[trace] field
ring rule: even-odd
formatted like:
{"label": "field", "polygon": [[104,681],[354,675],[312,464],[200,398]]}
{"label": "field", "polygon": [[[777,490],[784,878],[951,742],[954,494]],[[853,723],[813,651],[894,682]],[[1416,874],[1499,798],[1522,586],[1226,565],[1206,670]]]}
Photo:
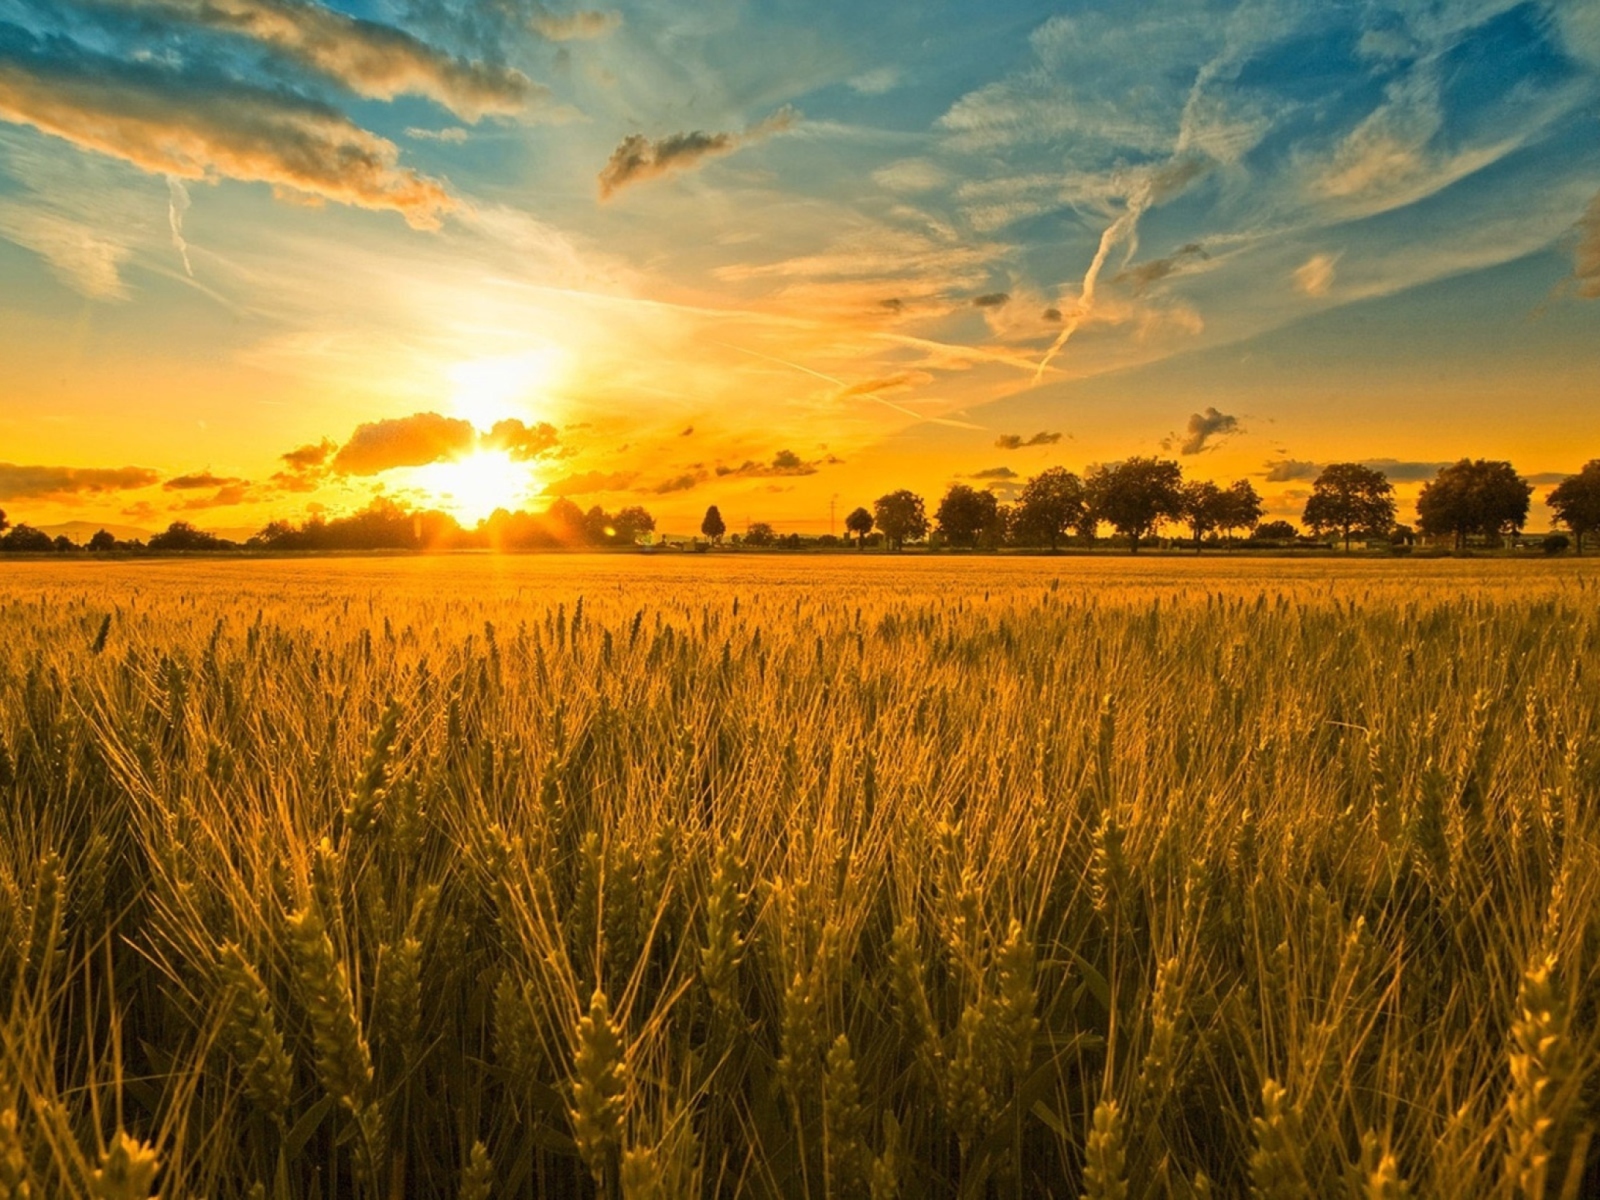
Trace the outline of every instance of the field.
{"label": "field", "polygon": [[457,1197],[1581,1196],[1600,1182],[1600,706],[1600,569],[1585,562],[1115,560],[544,557],[10,565],[0,572],[0,1196],[319,1200]]}

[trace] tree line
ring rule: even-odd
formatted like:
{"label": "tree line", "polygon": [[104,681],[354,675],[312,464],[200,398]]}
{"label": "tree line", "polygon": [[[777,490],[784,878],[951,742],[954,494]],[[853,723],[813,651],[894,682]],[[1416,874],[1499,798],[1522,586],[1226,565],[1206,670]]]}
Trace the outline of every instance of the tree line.
{"label": "tree line", "polygon": [[[1182,526],[1197,552],[1210,537],[1230,541],[1243,532],[1259,542],[1294,540],[1300,532],[1285,520],[1262,522],[1264,504],[1250,481],[1185,480],[1176,460],[1137,456],[1116,464],[1091,467],[1082,477],[1063,467],[1051,467],[1026,480],[1013,503],[1002,502],[992,491],[957,482],[949,487],[930,516],[922,496],[900,488],[848,513],[844,530],[860,550],[871,539],[893,551],[927,539],[962,548],[1047,547],[1053,552],[1071,540],[1093,545],[1105,525],[1134,553],[1170,524]],[[443,512],[411,510],[382,496],[362,511],[343,517],[271,522],[241,546],[180,521],[145,542],[121,542],[102,529],[86,545],[91,552],[183,552],[239,549],[279,551],[586,548],[633,545],[657,527],[653,515],[637,505],[612,513],[597,505],[585,511],[567,498],[557,499],[545,513],[498,511],[470,530]],[[1355,462],[1330,463],[1316,476],[1300,519],[1313,535],[1341,539],[1347,551],[1354,538],[1380,538],[1407,545],[1419,534],[1465,548],[1474,537],[1494,546],[1525,528],[1534,488],[1509,462],[1465,458],[1441,468],[1417,498],[1415,527],[1399,523],[1394,487],[1381,469]],[[1600,458],[1554,487],[1544,498],[1556,521],[1571,532],[1581,555],[1586,538],[1600,530]],[[22,524],[11,527],[0,510],[0,552],[76,552],[76,544]],[[731,540],[753,547],[806,545],[798,534],[780,535],[767,522],[757,522]],[[714,504],[702,520],[701,534],[713,544],[722,544],[728,527]],[[832,536],[809,540],[814,546],[839,544]]]}

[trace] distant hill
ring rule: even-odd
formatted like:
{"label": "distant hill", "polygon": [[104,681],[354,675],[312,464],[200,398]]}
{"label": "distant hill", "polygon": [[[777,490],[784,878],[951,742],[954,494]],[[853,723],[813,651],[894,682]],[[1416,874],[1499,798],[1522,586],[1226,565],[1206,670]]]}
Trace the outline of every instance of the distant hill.
{"label": "distant hill", "polygon": [[40,530],[53,538],[64,535],[79,545],[86,544],[97,531],[104,529],[120,541],[137,540],[147,541],[152,534],[149,530],[133,526],[85,521],[74,521],[58,524],[38,526]]}

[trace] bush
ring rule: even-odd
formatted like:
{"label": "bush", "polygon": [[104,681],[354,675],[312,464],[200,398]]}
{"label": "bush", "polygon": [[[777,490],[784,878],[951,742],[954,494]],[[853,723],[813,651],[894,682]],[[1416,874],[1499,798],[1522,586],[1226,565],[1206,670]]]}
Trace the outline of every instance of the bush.
{"label": "bush", "polygon": [[1541,546],[1545,554],[1550,555],[1562,554],[1570,550],[1571,541],[1566,535],[1557,533],[1546,536],[1541,542]]}

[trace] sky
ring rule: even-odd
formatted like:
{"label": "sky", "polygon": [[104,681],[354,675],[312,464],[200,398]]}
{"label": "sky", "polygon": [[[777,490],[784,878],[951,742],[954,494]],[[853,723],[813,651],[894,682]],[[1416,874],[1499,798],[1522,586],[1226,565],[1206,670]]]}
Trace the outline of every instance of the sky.
{"label": "sky", "polygon": [[1418,484],[1460,456],[1508,459],[1543,492],[1600,452],[1600,3],[1293,1],[841,4],[826,0],[639,0],[591,10],[507,0],[0,0],[0,509],[37,526],[76,520],[158,530],[176,519],[230,532],[362,508],[379,495],[476,519],[495,507],[645,505],[666,529],[692,531],[710,503],[729,519],[817,533],[887,490],[908,486],[933,500],[959,480],[1011,497],[1030,474],[1155,454],[1177,458],[1191,478],[1251,479],[1274,516],[1297,517],[1320,466],[1365,461],[1389,472],[1407,519]]}

